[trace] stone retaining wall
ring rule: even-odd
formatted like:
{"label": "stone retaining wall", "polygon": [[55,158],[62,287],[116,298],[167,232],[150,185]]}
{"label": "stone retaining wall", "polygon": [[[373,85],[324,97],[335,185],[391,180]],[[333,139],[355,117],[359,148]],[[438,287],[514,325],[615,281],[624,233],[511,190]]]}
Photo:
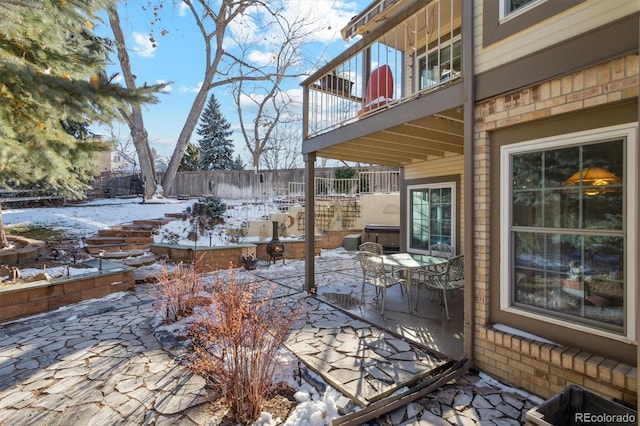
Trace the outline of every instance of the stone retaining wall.
{"label": "stone retaining wall", "polygon": [[[151,252],[159,256],[165,256],[177,263],[192,263],[195,251],[198,262],[201,271],[212,271],[229,268],[231,264],[234,268],[242,266],[241,260],[244,255],[251,254],[262,260],[270,260],[266,248],[268,241],[259,242],[215,247],[195,247],[190,245],[154,244],[150,248]],[[331,231],[325,235],[317,236],[315,246],[315,256],[321,255],[321,249],[333,249],[343,246],[345,236],[359,231],[347,230],[349,231]],[[285,247],[285,259],[305,259],[305,241],[281,239]]]}
{"label": "stone retaining wall", "polygon": [[64,306],[85,300],[104,297],[110,294],[123,291],[133,290],[134,284],[133,269],[125,267],[117,268],[99,273],[93,273],[78,277],[55,279],[51,281],[38,281],[23,283],[0,285],[0,322],[16,319],[22,317],[41,313],[57,309]]}

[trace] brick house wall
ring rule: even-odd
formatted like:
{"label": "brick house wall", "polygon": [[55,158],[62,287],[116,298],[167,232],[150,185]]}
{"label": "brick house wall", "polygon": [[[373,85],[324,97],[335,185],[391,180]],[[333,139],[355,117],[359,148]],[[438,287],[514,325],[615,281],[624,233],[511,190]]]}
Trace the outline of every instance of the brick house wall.
{"label": "brick house wall", "polygon": [[616,398],[635,405],[637,401],[637,367],[574,348],[544,343],[493,329],[490,320],[490,218],[491,132],[514,125],[549,119],[573,112],[638,99],[639,58],[637,54],[631,54],[526,88],[476,103],[475,111],[476,119],[474,133],[474,240],[475,259],[474,270],[474,311],[475,329],[474,350],[476,366],[480,369],[545,398],[550,397],[572,383],[611,398]]}

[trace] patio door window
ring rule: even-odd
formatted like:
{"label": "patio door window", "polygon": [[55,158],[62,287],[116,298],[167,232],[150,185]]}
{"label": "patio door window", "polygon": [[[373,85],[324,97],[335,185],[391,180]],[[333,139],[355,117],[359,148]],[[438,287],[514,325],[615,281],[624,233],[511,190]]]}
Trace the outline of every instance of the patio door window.
{"label": "patio door window", "polygon": [[634,226],[634,200],[637,187],[628,178],[635,175],[633,159],[635,142],[629,142],[635,130],[616,129],[506,146],[502,150],[502,191],[501,212],[503,216],[501,245],[504,288],[500,297],[503,309],[589,329],[630,336],[630,319],[635,318],[633,309],[634,289],[628,280],[629,264],[638,260],[630,254],[627,237]]}
{"label": "patio door window", "polygon": [[427,253],[431,244],[445,243],[453,247],[455,253],[455,237],[454,233],[455,227],[455,182],[415,186],[408,187],[409,212],[408,225],[408,252]]}

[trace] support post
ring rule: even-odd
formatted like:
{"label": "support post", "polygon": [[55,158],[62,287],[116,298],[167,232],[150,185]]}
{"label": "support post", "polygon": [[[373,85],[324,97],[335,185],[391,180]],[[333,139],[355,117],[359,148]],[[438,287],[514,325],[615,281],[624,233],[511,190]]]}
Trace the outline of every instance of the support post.
{"label": "support post", "polygon": [[474,43],[474,4],[470,2],[463,2],[462,13],[462,22],[463,88],[464,98],[463,102],[464,132],[464,192],[463,196],[464,206],[468,208],[464,216],[464,247],[465,265],[464,288],[464,355],[472,365],[474,361],[475,343],[474,337],[475,333],[475,288],[474,284],[475,278],[475,242],[474,223],[475,217],[473,213],[474,199],[474,134],[475,115],[474,110],[475,106]]}
{"label": "support post", "polygon": [[312,152],[304,155],[305,169],[305,290],[310,294],[315,294],[317,290],[315,283],[315,261],[314,257],[315,249],[315,167],[316,153]]}

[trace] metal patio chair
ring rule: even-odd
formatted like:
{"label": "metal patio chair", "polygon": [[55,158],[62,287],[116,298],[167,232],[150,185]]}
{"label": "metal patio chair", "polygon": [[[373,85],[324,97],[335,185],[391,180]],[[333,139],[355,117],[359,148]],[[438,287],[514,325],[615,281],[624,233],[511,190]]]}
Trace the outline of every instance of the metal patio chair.
{"label": "metal patio chair", "polygon": [[364,251],[380,255],[384,254],[383,253],[383,245],[375,242],[365,242],[359,245],[359,251]]}
{"label": "metal patio chair", "polygon": [[419,298],[420,287],[423,286],[435,292],[440,292],[440,303],[444,303],[445,311],[448,321],[450,318],[447,302],[447,292],[451,292],[455,290],[463,288],[464,282],[464,255],[458,255],[449,259],[444,270],[436,271],[429,269],[424,269],[420,271],[421,278],[418,285],[418,294],[416,300],[417,302]]}
{"label": "metal patio chair", "polygon": [[[365,242],[359,245],[359,251],[363,251],[368,252],[379,255],[384,255],[384,249],[382,244],[374,242]],[[400,271],[404,271],[404,269],[400,270],[390,266],[386,266],[387,271],[392,274],[400,274]],[[404,288],[400,288],[403,295],[404,293]]]}
{"label": "metal patio chair", "polygon": [[453,250],[451,246],[447,244],[439,243],[441,244],[433,244],[429,246],[429,255],[444,258],[450,259],[454,255]]}
{"label": "metal patio chair", "polygon": [[383,258],[379,255],[364,251],[358,252],[358,258],[362,267],[363,277],[360,306],[364,304],[366,285],[373,285],[376,289],[376,298],[381,295],[382,299],[381,308],[381,315],[383,315],[386,301],[386,289],[395,285],[405,286],[406,281],[395,272],[389,271],[385,266]]}

